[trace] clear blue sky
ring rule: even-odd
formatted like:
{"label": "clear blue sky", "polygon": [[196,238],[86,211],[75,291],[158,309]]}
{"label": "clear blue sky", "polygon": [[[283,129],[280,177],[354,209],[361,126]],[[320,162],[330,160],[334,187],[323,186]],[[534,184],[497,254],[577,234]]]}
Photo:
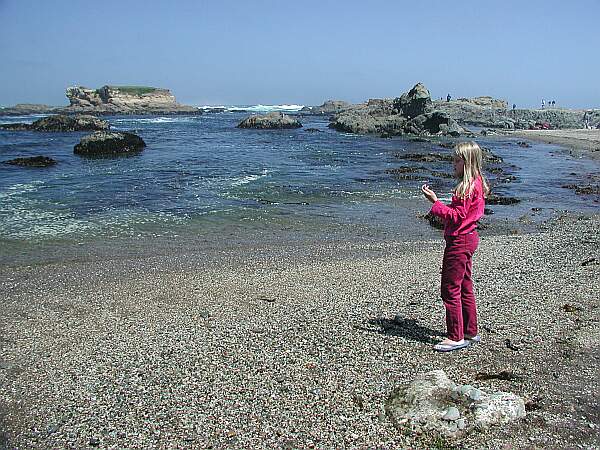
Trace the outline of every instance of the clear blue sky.
{"label": "clear blue sky", "polygon": [[369,98],[398,96],[418,81],[424,82],[434,97],[492,95],[522,106],[538,106],[541,99],[556,99],[560,105],[572,107],[600,107],[600,0],[406,1],[395,0],[293,1],[276,0],[152,1],[0,0],[0,105],[24,102],[67,104],[64,89],[71,84],[97,88],[105,84],[145,85],[170,88],[180,102],[195,104],[273,104],[278,103],[319,104],[330,98],[359,102]]}

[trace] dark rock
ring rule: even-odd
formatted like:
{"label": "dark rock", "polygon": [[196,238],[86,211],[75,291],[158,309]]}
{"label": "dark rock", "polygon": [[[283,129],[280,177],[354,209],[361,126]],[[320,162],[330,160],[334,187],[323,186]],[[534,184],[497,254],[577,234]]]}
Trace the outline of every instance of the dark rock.
{"label": "dark rock", "polygon": [[519,141],[518,140],[517,145],[523,148],[530,148],[531,146],[530,144],[524,141]]}
{"label": "dark rock", "polygon": [[464,131],[457,123],[456,121],[447,114],[439,111],[435,111],[433,112],[419,115],[408,122],[405,126],[406,133],[419,134],[425,133],[449,135],[457,137]]}
{"label": "dark rock", "polygon": [[431,142],[431,139],[429,139],[421,137],[415,137],[410,139],[411,142],[422,142],[426,143],[427,142]]}
{"label": "dark rock", "polygon": [[520,199],[513,197],[508,197],[500,196],[496,194],[491,194],[485,200],[486,204],[491,205],[508,205],[515,204],[520,202]]}
{"label": "dark rock", "polygon": [[20,166],[27,167],[46,167],[51,166],[56,164],[56,161],[54,159],[44,156],[36,156],[34,157],[17,158],[10,160],[4,162],[7,164]]}
{"label": "dark rock", "polygon": [[409,119],[432,112],[432,103],[430,94],[426,87],[421,83],[417,83],[408,93],[404,93],[401,97],[395,99],[393,103],[393,107],[397,114],[399,114]]}
{"label": "dark rock", "polygon": [[582,308],[581,307],[569,304],[564,304],[562,308],[565,312],[574,312],[581,311]]}
{"label": "dark rock", "polygon": [[428,153],[421,154],[415,153],[407,153],[403,154],[399,153],[394,155],[397,159],[405,159],[413,161],[422,162],[441,162],[439,161],[451,162],[453,158],[451,154],[443,153],[435,153],[432,152]]}
{"label": "dark rock", "polygon": [[123,154],[142,151],[146,145],[142,138],[132,133],[120,132],[116,132],[98,131],[81,139],[80,143],[74,146],[74,154],[87,155],[116,154]]}
{"label": "dark rock", "polygon": [[484,208],[484,215],[493,215],[494,213],[494,211],[492,209],[488,208]]}
{"label": "dark rock", "polygon": [[301,109],[300,112],[304,114],[317,114],[321,115],[328,114],[335,114],[343,111],[351,106],[351,104],[347,102],[338,100],[326,100],[322,105],[318,106],[308,106]]}
{"label": "dark rock", "polygon": [[573,184],[568,184],[566,185],[562,185],[561,187],[574,190],[576,194],[581,195],[600,195],[600,185],[593,186],[595,185],[587,185],[585,186]]}
{"label": "dark rock", "polygon": [[320,133],[323,132],[322,130],[315,128],[307,128],[303,130],[306,132]]}
{"label": "dark rock", "polygon": [[514,351],[519,351],[521,348],[513,343],[510,339],[505,339],[505,343],[506,347]]}
{"label": "dark rock", "polygon": [[299,128],[303,126],[299,121],[279,112],[272,112],[265,115],[253,115],[245,119],[238,124],[237,128],[273,129],[284,129]]}
{"label": "dark rock", "polygon": [[60,132],[83,131],[90,131],[109,130],[109,122],[90,115],[76,115],[72,116],[62,115],[53,115],[48,117],[42,118],[30,124],[25,124],[21,123],[0,125],[1,129],[38,131],[43,132]]}

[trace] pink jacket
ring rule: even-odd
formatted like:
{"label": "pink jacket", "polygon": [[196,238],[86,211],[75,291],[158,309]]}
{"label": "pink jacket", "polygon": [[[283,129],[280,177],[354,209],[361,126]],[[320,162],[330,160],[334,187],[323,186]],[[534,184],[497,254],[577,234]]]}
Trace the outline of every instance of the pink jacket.
{"label": "pink jacket", "polygon": [[463,199],[453,196],[452,201],[450,205],[446,205],[439,200],[434,203],[431,209],[431,213],[441,218],[445,223],[444,232],[444,236],[455,236],[469,233],[475,230],[479,219],[483,216],[485,204],[481,177],[477,177],[473,182],[474,185],[471,194]]}

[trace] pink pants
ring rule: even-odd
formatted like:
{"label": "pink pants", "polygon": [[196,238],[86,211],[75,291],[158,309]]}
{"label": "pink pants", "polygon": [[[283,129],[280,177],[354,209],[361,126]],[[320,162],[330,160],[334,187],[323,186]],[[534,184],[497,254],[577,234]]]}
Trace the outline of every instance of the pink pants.
{"label": "pink pants", "polygon": [[479,243],[479,237],[476,231],[471,233],[455,236],[445,236],[446,244],[443,261],[441,288],[441,295],[446,311],[446,323],[448,338],[455,341],[463,340],[465,334],[472,336],[477,335],[477,312],[472,280],[472,257]]}

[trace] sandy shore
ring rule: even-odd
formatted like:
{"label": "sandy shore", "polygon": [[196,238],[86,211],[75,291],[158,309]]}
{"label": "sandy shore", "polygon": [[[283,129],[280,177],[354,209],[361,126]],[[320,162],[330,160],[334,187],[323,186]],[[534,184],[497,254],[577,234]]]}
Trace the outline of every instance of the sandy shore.
{"label": "sandy shore", "polygon": [[567,147],[571,149],[574,155],[581,156],[588,156],[596,159],[600,159],[600,130],[596,129],[591,130],[581,129],[562,129],[558,130],[520,130],[508,133],[512,136],[518,136],[547,143],[559,145]]}
{"label": "sandy shore", "polygon": [[[60,263],[41,266],[0,267],[0,447],[54,448],[98,446],[102,448],[309,448],[422,448],[449,444],[396,430],[382,409],[392,389],[424,371],[443,368],[456,382],[469,383],[489,391],[502,390],[517,393],[528,401],[527,419],[519,423],[468,436],[452,444],[464,448],[535,448],[597,448],[600,444],[598,312],[600,219],[565,216],[533,234],[489,236],[484,233],[474,263],[483,343],[467,350],[444,355],[432,352],[431,345],[443,333],[443,310],[438,295],[442,240],[405,243],[400,240],[366,243],[318,244],[219,251],[152,258]],[[478,373],[493,374],[504,370],[514,373],[513,380],[476,380]]]}

